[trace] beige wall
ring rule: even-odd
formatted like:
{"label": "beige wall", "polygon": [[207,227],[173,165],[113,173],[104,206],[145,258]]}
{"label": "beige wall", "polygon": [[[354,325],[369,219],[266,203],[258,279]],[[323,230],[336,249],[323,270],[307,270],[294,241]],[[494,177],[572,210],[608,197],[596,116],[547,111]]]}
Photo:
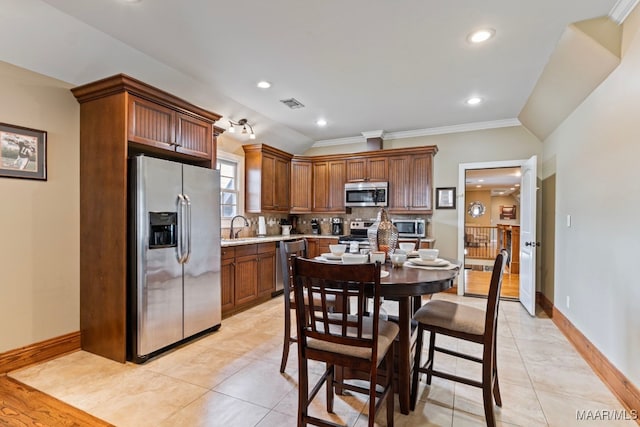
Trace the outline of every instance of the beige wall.
{"label": "beige wall", "polygon": [[0,222],[3,226],[0,241],[0,353],[9,350],[79,330],[79,107],[66,84],[0,61],[0,91],[2,98],[0,105],[1,122],[48,131],[47,158],[48,181],[0,178],[0,193],[1,197]]}
{"label": "beige wall", "polygon": [[[434,159],[434,187],[458,187],[458,167],[460,163],[488,162],[495,161],[527,159],[533,155],[542,156],[542,144],[538,139],[522,126],[512,126],[503,128],[438,135],[385,141],[383,148],[387,149],[431,145],[437,145],[439,150]],[[457,196],[456,209],[448,209],[434,210],[430,227],[432,234],[436,239],[436,247],[440,249],[441,255],[449,257],[457,257],[457,233],[458,225],[457,210],[464,209],[464,190],[457,188]],[[338,153],[347,153],[365,150],[365,143],[348,145],[314,148],[304,153],[306,155],[316,155]]]}
{"label": "beige wall", "polygon": [[[636,267],[640,253],[640,245],[638,213],[640,209],[640,142],[639,112],[640,108],[640,40],[637,33],[638,9],[624,25],[625,50],[621,64],[544,142],[545,177],[555,173],[556,202],[554,304],[620,371],[636,385],[640,387],[640,311],[638,307],[640,288]],[[571,227],[567,226],[567,215],[571,215]]]}

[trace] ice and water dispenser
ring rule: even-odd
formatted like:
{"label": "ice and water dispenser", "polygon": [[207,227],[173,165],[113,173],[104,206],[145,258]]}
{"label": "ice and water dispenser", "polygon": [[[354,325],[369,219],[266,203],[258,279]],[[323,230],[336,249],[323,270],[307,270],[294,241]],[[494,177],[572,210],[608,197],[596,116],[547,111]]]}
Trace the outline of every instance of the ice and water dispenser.
{"label": "ice and water dispenser", "polygon": [[149,212],[149,249],[173,247],[177,247],[177,235],[176,231],[177,217],[177,212]]}

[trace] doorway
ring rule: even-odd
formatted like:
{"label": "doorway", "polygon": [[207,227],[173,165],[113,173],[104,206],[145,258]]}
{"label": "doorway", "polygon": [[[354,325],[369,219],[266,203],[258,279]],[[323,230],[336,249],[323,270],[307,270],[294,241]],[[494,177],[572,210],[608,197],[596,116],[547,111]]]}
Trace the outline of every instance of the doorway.
{"label": "doorway", "polygon": [[466,210],[464,228],[464,255],[465,295],[480,296],[487,296],[493,263],[498,252],[505,248],[510,255],[501,290],[501,298],[519,300],[519,267],[520,193],[521,167],[517,167],[505,167],[474,169],[466,169],[465,176],[464,206]]}
{"label": "doorway", "polygon": [[529,264],[535,265],[534,257],[521,244],[522,231],[527,237],[531,232],[530,222],[535,221],[535,205],[531,205],[531,191],[535,195],[535,187],[530,188],[531,173],[535,174],[536,157],[526,160],[518,160],[459,164],[459,188],[464,190],[460,197],[460,208],[458,212],[458,259],[463,260],[465,265],[464,274],[460,275],[458,286],[458,295],[486,295],[492,266],[498,251],[504,247],[510,254],[510,260],[503,279],[503,297],[517,299],[529,310],[530,294],[535,294],[530,288],[531,283],[535,284],[534,270]]}

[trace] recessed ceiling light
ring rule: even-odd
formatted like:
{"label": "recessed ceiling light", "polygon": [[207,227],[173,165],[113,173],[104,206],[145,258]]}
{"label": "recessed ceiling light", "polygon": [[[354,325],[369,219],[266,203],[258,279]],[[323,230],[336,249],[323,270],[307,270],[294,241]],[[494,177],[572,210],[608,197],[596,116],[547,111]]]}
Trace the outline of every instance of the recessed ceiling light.
{"label": "recessed ceiling light", "polygon": [[260,81],[257,83],[257,87],[263,89],[267,89],[271,87],[271,83],[267,81]]}
{"label": "recessed ceiling light", "polygon": [[516,189],[513,187],[511,187],[510,190],[513,191]]}
{"label": "recessed ceiling light", "polygon": [[476,185],[476,188],[480,188],[483,186],[481,185]]}
{"label": "recessed ceiling light", "polygon": [[478,182],[484,182],[484,179],[478,179]]}
{"label": "recessed ceiling light", "polygon": [[327,121],[326,120],[321,118],[316,121],[316,125],[320,127],[323,127],[327,125]]}
{"label": "recessed ceiling light", "polygon": [[492,38],[495,34],[495,30],[490,28],[488,29],[482,29],[469,34],[468,41],[475,44],[484,42]]}
{"label": "recessed ceiling light", "polygon": [[466,103],[469,105],[477,105],[481,103],[482,102],[482,98],[478,97],[471,97],[466,100]]}
{"label": "recessed ceiling light", "polygon": [[520,184],[515,184],[515,187],[520,187]]}

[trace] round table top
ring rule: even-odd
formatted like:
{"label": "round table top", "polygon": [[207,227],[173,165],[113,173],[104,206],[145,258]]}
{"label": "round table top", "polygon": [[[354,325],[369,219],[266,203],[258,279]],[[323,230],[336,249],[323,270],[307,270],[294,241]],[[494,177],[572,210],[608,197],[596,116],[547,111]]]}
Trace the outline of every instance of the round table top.
{"label": "round table top", "polygon": [[[390,273],[388,276],[381,278],[382,292],[384,297],[419,296],[443,291],[451,287],[455,278],[459,272],[459,268],[455,269],[429,269],[409,267],[405,264],[403,267],[395,268],[389,263],[384,263],[382,269]],[[460,262],[449,259],[450,263],[460,266]]]}

